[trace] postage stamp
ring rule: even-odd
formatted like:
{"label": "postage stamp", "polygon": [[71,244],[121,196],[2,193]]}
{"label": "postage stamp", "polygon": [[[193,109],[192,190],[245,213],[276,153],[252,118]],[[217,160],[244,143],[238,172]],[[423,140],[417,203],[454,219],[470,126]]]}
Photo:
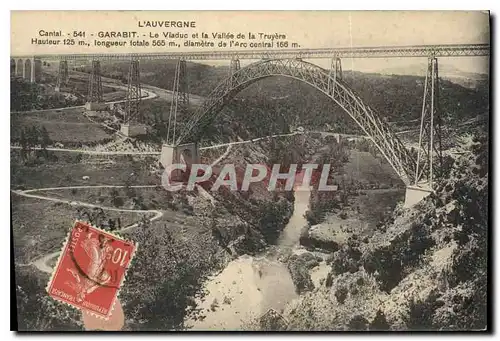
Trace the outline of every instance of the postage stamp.
{"label": "postage stamp", "polygon": [[50,281],[47,286],[48,294],[55,299],[61,301],[79,309],[90,313],[107,320],[111,316],[120,288],[124,281],[126,273],[137,248],[137,244],[95,227],[86,222],[76,221],[68,236]]}

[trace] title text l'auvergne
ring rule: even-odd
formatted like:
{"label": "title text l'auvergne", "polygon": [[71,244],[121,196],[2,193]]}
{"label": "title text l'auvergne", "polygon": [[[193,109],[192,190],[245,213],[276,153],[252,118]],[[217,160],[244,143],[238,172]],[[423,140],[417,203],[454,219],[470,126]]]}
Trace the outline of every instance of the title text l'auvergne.
{"label": "title text l'auvergne", "polygon": [[144,27],[149,28],[196,28],[196,22],[194,21],[169,21],[149,20],[145,20],[143,21],[138,21],[137,23],[140,28]]}

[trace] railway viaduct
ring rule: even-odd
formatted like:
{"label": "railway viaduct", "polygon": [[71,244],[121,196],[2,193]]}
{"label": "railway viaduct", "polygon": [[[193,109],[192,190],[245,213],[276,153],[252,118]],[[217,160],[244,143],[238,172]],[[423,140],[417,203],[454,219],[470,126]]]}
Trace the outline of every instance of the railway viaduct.
{"label": "railway viaduct", "polygon": [[[226,51],[169,52],[161,53],[40,55],[36,56],[11,56],[11,72],[32,82],[38,82],[43,60],[59,60],[59,70],[56,91],[68,84],[68,61],[91,62],[87,103],[87,110],[98,110],[103,108],[100,61],[130,60],[127,98],[121,131],[129,132],[129,126],[133,121],[140,120],[139,105],[141,98],[141,87],[139,73],[141,60],[162,59],[172,59],[177,60],[169,118],[168,136],[163,146],[160,162],[165,166],[180,162],[185,152],[196,159],[198,154],[198,144],[206,127],[212,123],[222,108],[244,88],[262,79],[277,76],[293,78],[306,83],[317,89],[319,94],[329,97],[334,105],[339,105],[373,142],[407,187],[405,203],[407,207],[417,203],[433,191],[442,156],[441,143],[441,118],[439,110],[439,83],[438,58],[490,56],[489,44],[445,44],[437,45],[356,47],[352,48],[298,49]],[[341,61],[346,58],[426,58],[427,70],[425,77],[418,148],[416,154],[409,151],[394,133],[383,115],[377,113],[354,92],[343,78]],[[186,61],[197,61],[201,60],[227,60],[230,66],[228,75],[212,92],[190,118],[187,125],[177,132],[176,126],[178,113],[186,113],[189,101]],[[331,59],[331,66],[328,70],[313,64],[313,59]],[[254,60],[248,66],[240,67],[240,60]]]}

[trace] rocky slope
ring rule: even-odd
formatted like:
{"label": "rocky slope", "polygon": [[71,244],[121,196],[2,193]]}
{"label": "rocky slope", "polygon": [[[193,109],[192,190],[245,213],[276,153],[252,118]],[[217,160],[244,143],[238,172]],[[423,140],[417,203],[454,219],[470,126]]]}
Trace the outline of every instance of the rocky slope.
{"label": "rocky slope", "polygon": [[355,231],[348,233],[327,258],[331,269],[325,281],[285,309],[284,315],[289,330],[437,330],[460,330],[481,329],[486,327],[487,273],[488,183],[488,141],[484,137],[475,139],[468,153],[457,159],[452,167],[450,179],[442,181],[434,194],[411,209],[396,208],[392,218],[379,226],[370,237],[361,239]]}

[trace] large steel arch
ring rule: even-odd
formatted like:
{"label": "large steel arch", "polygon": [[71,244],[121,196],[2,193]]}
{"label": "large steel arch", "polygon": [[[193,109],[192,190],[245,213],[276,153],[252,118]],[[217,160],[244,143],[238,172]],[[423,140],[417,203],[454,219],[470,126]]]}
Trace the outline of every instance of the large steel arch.
{"label": "large steel arch", "polygon": [[387,123],[382,120],[370,107],[363,103],[361,99],[347,84],[319,66],[297,59],[273,59],[260,61],[249,65],[232,74],[219,84],[193,115],[181,132],[176,142],[178,144],[183,143],[190,136],[196,140],[203,134],[204,128],[211,124],[217,115],[228,102],[242,90],[257,81],[268,77],[277,76],[290,77],[304,82],[312,86],[330,98],[346,112],[372,140],[405,184],[409,185],[415,181],[415,171],[416,163],[406,148],[392,131]]}

